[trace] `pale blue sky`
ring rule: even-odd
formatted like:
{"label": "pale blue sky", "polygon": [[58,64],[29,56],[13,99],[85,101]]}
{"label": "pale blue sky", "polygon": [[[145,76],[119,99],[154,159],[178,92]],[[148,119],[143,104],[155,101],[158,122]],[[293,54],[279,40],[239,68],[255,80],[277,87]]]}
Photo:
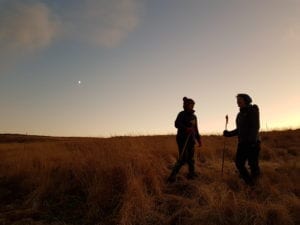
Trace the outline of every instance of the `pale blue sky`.
{"label": "pale blue sky", "polygon": [[182,109],[182,96],[192,97],[196,102],[195,107],[201,133],[217,133],[223,131],[225,114],[230,116],[230,128],[234,128],[234,122],[238,109],[235,102],[235,94],[242,92],[249,93],[260,107],[262,129],[300,127],[300,93],[299,89],[300,77],[300,0],[199,0],[173,1],[143,0],[109,0],[63,1],[42,1],[34,0],[16,1],[0,0],[0,96],[1,112],[0,132],[72,136],[102,136],[136,134],[163,134],[176,132],[173,124],[178,112]]}

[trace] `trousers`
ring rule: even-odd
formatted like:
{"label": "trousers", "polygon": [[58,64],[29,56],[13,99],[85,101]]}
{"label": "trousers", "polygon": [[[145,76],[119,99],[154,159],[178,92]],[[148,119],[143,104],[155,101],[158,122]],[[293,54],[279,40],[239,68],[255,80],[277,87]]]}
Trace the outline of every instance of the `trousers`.
{"label": "trousers", "polygon": [[[242,179],[248,184],[253,184],[254,181],[258,178],[260,174],[259,159],[259,155],[261,147],[260,148],[260,143],[258,140],[258,142],[250,144],[243,143],[239,143],[238,146],[236,154],[235,165],[239,172]],[[247,160],[250,170],[250,174],[249,172],[245,165]]]}
{"label": "trousers", "polygon": [[[189,172],[191,174],[193,174],[195,171],[195,162],[194,155],[195,149],[194,147],[195,143],[191,136],[188,140],[184,140],[183,138],[177,138],[176,141],[177,141],[179,157],[173,168],[172,173],[174,175],[176,175],[184,164],[188,164]],[[186,147],[185,145],[186,143]]]}

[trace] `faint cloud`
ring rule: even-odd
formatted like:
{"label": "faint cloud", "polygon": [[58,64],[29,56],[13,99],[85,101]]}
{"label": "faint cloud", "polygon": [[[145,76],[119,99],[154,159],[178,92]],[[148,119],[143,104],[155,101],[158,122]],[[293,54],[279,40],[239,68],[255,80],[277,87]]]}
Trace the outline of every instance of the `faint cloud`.
{"label": "faint cloud", "polygon": [[21,58],[27,58],[29,53],[33,53],[39,50],[50,46],[54,40],[64,40],[73,41],[75,40],[101,47],[116,47],[140,24],[140,15],[142,11],[145,0],[96,0],[74,1],[65,1],[47,2],[43,0],[0,0],[0,69],[8,68]]}
{"label": "faint cloud", "polygon": [[25,3],[20,1],[2,1],[0,11],[0,43],[1,49],[6,49],[6,51],[10,51],[10,53],[16,51],[31,51],[45,47],[49,45],[52,41],[58,34],[59,30],[59,23],[48,7],[45,4],[36,2],[29,2]]}
{"label": "faint cloud", "polygon": [[117,47],[128,35],[132,31],[137,27],[140,21],[140,14],[142,7],[142,1],[134,0],[86,0],[81,9],[75,10],[73,9],[69,11],[64,21],[65,29],[65,35],[69,38],[76,38],[89,43],[105,47]]}
{"label": "faint cloud", "polygon": [[75,1],[66,2],[62,1],[47,5],[44,1],[40,0],[0,0],[0,45],[1,49],[5,48],[11,51],[32,51],[46,47],[50,45],[54,39],[79,40],[85,43],[93,44],[104,47],[117,47],[128,35],[132,31],[137,27],[140,21],[140,16],[144,0],[97,0]]}

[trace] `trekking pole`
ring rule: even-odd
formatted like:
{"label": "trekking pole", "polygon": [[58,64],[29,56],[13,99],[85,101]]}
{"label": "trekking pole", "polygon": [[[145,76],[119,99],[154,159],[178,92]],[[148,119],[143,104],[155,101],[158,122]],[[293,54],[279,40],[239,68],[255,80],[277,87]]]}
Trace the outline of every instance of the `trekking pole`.
{"label": "trekking pole", "polygon": [[[222,156],[222,171],[221,169],[222,173],[222,177],[223,176],[224,164],[225,151],[226,147],[226,137],[224,137],[224,144]],[[228,120],[228,115],[226,115],[225,118],[226,119],[225,126],[225,130],[227,130]]]}
{"label": "trekking pole", "polygon": [[186,149],[187,144],[192,133],[190,133],[186,139],[184,146],[181,153],[179,157],[179,160],[181,160],[183,156]]}

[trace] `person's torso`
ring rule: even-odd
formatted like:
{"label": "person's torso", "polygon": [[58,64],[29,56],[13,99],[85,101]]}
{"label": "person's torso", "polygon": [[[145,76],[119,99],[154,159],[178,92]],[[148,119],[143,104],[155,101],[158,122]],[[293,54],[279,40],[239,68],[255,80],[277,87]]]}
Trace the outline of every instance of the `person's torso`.
{"label": "person's torso", "polygon": [[[238,134],[239,142],[248,142],[249,140],[253,140],[254,142],[254,139],[258,140],[259,138],[258,133],[258,129],[255,128],[257,123],[258,125],[259,123],[260,122],[255,120],[259,120],[258,110],[255,106],[251,106],[241,109],[236,119],[236,125],[238,130]],[[257,115],[253,115],[256,114],[257,112]]]}
{"label": "person's torso", "polygon": [[179,128],[177,133],[180,135],[185,135],[186,133],[186,128],[191,128],[196,129],[197,125],[197,119],[194,113],[195,112],[189,112],[184,111],[180,112],[180,123],[185,127],[183,128]]}
{"label": "person's torso", "polygon": [[246,109],[244,109],[239,112],[236,120],[236,124],[239,131],[245,130],[249,125],[250,119],[250,113],[248,108]]}

